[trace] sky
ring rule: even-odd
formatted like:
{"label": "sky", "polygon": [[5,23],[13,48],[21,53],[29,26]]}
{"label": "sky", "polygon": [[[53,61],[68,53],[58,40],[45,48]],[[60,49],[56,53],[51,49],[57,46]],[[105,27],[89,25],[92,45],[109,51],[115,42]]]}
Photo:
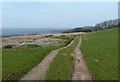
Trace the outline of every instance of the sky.
{"label": "sky", "polygon": [[118,18],[118,3],[116,2],[3,2],[2,5],[2,27],[5,28],[70,28],[86,26],[91,26],[103,21],[107,20],[116,19]]}
{"label": "sky", "polygon": [[119,0],[0,0],[3,2],[119,2]]}

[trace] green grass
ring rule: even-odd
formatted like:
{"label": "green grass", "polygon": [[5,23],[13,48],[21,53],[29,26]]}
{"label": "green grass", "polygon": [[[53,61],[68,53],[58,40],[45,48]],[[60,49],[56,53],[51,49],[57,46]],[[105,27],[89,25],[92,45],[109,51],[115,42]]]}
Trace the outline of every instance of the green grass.
{"label": "green grass", "polygon": [[[3,73],[2,78],[4,80],[18,80],[29,70],[36,65],[41,62],[44,57],[46,57],[47,53],[48,55],[50,51],[63,47],[68,43],[63,43],[63,45],[58,46],[54,46],[40,47],[36,45],[27,45],[27,48],[26,46],[22,46],[18,48],[5,49],[1,49],[3,50],[2,53],[2,72],[3,70],[2,75]],[[68,37],[66,38],[67,41],[68,42],[74,39],[76,37],[74,36],[72,37]],[[58,37],[61,38],[61,37],[62,36]],[[67,40],[68,38],[70,39],[68,40]],[[63,39],[65,39],[64,37]]]}
{"label": "green grass", "polygon": [[[97,80],[118,80],[118,28],[113,28],[115,29],[110,29],[102,31],[95,32],[87,34],[82,36],[82,43],[80,48],[83,54],[84,54],[84,58],[87,65],[90,71],[94,76]],[[96,61],[97,60],[99,61]]]}
{"label": "green grass", "polygon": [[53,59],[52,63],[51,63],[49,68],[47,72],[46,79],[47,80],[68,80],[69,79],[72,68],[73,59],[71,55],[69,54],[72,54],[74,50],[78,43],[79,39],[79,38],[78,36],[76,41],[75,39],[75,42],[70,46],[64,49],[60,50],[58,54],[57,54],[55,59]]}

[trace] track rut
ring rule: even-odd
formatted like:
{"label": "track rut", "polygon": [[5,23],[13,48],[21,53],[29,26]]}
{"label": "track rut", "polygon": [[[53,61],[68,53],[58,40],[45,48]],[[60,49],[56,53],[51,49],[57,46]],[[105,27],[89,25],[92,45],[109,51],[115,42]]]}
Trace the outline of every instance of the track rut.
{"label": "track rut", "polygon": [[86,65],[82,54],[80,50],[80,47],[82,39],[80,35],[80,39],[78,44],[74,51],[73,56],[72,54],[74,62],[73,67],[73,71],[71,80],[92,80],[92,78],[93,78],[88,69]]}

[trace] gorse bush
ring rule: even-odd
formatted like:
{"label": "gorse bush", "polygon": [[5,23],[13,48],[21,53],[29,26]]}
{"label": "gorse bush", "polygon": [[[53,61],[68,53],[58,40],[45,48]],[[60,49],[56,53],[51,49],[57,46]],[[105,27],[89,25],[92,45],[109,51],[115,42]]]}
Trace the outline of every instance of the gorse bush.
{"label": "gorse bush", "polygon": [[31,48],[37,47],[41,47],[41,46],[33,44],[29,44],[25,45],[26,47]]}

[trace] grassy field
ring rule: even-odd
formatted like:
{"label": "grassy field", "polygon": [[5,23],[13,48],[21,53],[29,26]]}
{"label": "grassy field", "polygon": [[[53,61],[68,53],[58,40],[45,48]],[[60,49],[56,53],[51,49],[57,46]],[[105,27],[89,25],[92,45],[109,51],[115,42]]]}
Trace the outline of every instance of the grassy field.
{"label": "grassy field", "polygon": [[87,34],[88,35],[83,35],[82,38],[82,43],[80,48],[83,54],[84,54],[84,58],[87,65],[90,71],[95,77],[98,80],[117,80],[118,78],[118,28],[113,28],[115,29],[110,29],[102,31],[95,32]]}
{"label": "grassy field", "polygon": [[72,67],[73,60],[71,55],[69,54],[72,54],[74,50],[78,43],[79,39],[79,38],[78,36],[76,41],[75,39],[75,42],[70,46],[64,49],[60,50],[58,54],[57,54],[55,59],[53,59],[52,63],[51,63],[49,68],[47,72],[46,80],[68,80],[69,79]]}
{"label": "grassy field", "polygon": [[69,37],[63,36],[59,36],[61,37],[56,37],[58,38],[66,40],[66,43],[63,44],[59,46],[53,46],[41,47],[37,46],[27,45],[27,49],[26,46],[22,46],[18,48],[8,49],[3,49],[2,54],[2,70],[3,71],[2,75],[3,73],[2,78],[4,80],[18,80],[29,70],[36,65],[41,62],[44,57],[48,54],[49,54],[50,51],[66,46],[66,44],[75,38],[75,36]]}

